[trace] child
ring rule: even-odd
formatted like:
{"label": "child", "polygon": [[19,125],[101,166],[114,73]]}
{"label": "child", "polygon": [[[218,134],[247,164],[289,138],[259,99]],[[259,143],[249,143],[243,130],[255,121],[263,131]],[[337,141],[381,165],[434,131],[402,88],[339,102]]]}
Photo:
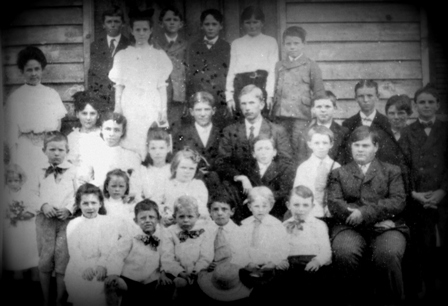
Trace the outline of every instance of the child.
{"label": "child", "polygon": [[289,289],[284,291],[289,295],[289,299],[294,297],[291,294],[291,289],[296,288],[302,288],[305,292],[309,293],[310,301],[321,298],[319,294],[320,290],[323,286],[324,280],[321,268],[331,263],[331,248],[327,225],[322,221],[314,217],[310,214],[314,206],[313,193],[309,188],[302,185],[292,188],[289,200],[287,204],[288,209],[291,213],[292,217],[287,220],[283,223],[288,233],[289,250],[288,259],[290,267],[286,275],[285,284]]}
{"label": "child", "polygon": [[183,28],[184,22],[181,12],[176,8],[172,6],[168,6],[160,11],[159,18],[160,25],[163,30],[163,35],[155,37],[155,44],[164,51],[165,51],[172,63],[172,70],[170,76],[167,90],[168,108],[168,121],[174,131],[181,126],[181,118],[186,110],[186,105],[184,104],[186,100],[186,59],[187,41],[181,37],[179,31]]}
{"label": "child", "polygon": [[143,198],[152,199],[157,202],[161,199],[163,195],[160,187],[167,183],[171,176],[170,164],[171,156],[171,136],[164,128],[149,128],[147,135],[147,153],[146,158],[142,164],[143,166],[141,171],[143,183],[142,184]]}
{"label": "child", "polygon": [[175,288],[174,297],[175,300],[179,294],[185,293],[186,289],[191,291],[192,285],[196,283],[196,279],[199,272],[209,266],[213,259],[213,237],[210,232],[210,228],[204,222],[198,221],[199,215],[198,201],[194,198],[190,196],[181,196],[174,202],[174,212],[175,224],[171,225],[167,230],[167,237],[163,244],[161,261],[162,269],[173,283]]}
{"label": "child", "polygon": [[155,48],[148,42],[153,28],[152,15],[154,10],[149,10],[142,12],[131,12],[130,17],[131,32],[134,42],[131,46],[117,53],[114,59],[113,67],[109,74],[109,78],[116,84],[115,107],[115,112],[122,114],[128,119],[128,133],[123,142],[123,147],[134,151],[140,155],[140,160],[144,159],[146,152],[146,133],[153,124],[166,124],[167,118],[167,111],[166,82],[172,70],[172,63],[164,51]]}
{"label": "child", "polygon": [[334,135],[332,131],[326,127],[317,125],[310,128],[307,134],[307,144],[312,153],[310,157],[298,167],[294,183],[294,187],[301,185],[308,187],[314,193],[314,207],[311,213],[312,216],[319,217],[329,216],[325,200],[325,191],[328,176],[331,170],[339,168],[340,164],[331,159],[327,152],[332,148],[334,141]]}
{"label": "child", "polygon": [[273,101],[275,80],[275,65],[279,57],[277,41],[272,37],[262,34],[262,30],[265,20],[264,12],[258,7],[250,6],[244,9],[241,15],[240,22],[246,35],[233,41],[231,45],[231,51],[230,64],[226,82],[226,98],[228,111],[232,114],[238,107],[237,98],[242,88],[249,84],[253,84],[261,88],[264,92],[264,99],[268,110],[271,110]]}
{"label": "child", "polygon": [[69,259],[65,279],[70,300],[74,306],[85,306],[89,305],[96,306],[106,305],[103,282],[107,274],[108,257],[118,240],[118,234],[115,228],[115,224],[107,217],[103,202],[103,196],[99,188],[88,183],[81,186],[76,193],[76,206],[74,214],[75,218],[71,220],[67,227],[67,239]]}
{"label": "child", "polygon": [[[315,98],[311,100],[311,110],[316,119],[310,125],[308,129],[314,126],[325,126],[333,132],[334,136],[333,145],[328,154],[331,158],[340,164],[345,164],[346,157],[345,156],[345,145],[349,132],[347,128],[340,125],[333,120],[334,112],[337,107],[336,103],[337,101],[336,96],[330,91],[326,91],[324,96]],[[306,130],[301,132],[299,139],[299,144],[298,159],[299,165],[311,156],[312,152],[307,145],[307,141]]]}
{"label": "child", "polygon": [[203,30],[204,36],[195,41],[189,46],[187,54],[188,71],[187,76],[187,96],[200,92],[207,92],[212,94],[216,103],[215,122],[220,129],[224,128],[229,122],[225,115],[226,107],[225,90],[226,82],[226,78],[230,61],[230,44],[220,36],[223,25],[224,18],[221,12],[215,9],[207,9],[201,13],[200,18],[201,29]]}
{"label": "child", "polygon": [[90,155],[92,151],[96,148],[101,141],[100,132],[100,128],[96,125],[100,117],[100,111],[102,102],[90,91],[85,91],[83,92],[78,92],[73,95],[75,112],[81,126],[80,128],[74,128],[72,132],[67,136],[70,149],[67,159],[69,161],[76,166],[79,166],[82,159],[82,155]]}
{"label": "child", "polygon": [[172,220],[174,204],[179,197],[183,195],[187,195],[196,199],[201,219],[206,220],[210,219],[207,209],[208,191],[203,181],[195,179],[198,169],[198,165],[202,158],[196,151],[186,148],[176,153],[171,164],[171,177],[163,187],[163,197],[159,203],[158,202],[161,212],[163,224],[167,226],[173,223],[173,218]]}
{"label": "child", "polygon": [[276,77],[275,102],[275,106],[273,110],[273,114],[278,124],[284,126],[291,138],[292,147],[295,152],[298,152],[299,146],[299,135],[304,131],[311,120],[311,101],[313,96],[317,97],[325,94],[324,84],[322,80],[321,71],[316,63],[302,53],[306,44],[306,31],[302,28],[297,26],[293,26],[286,29],[283,34],[283,44],[286,52],[287,58],[278,62],[275,68]]}
{"label": "child", "polygon": [[[242,175],[237,175],[234,180],[241,183],[243,192],[246,194],[255,186],[266,186],[273,192],[275,199],[275,203],[270,213],[281,221],[286,210],[285,204],[290,189],[291,190],[294,177],[294,170],[290,165],[280,160],[275,159],[277,152],[274,139],[266,134],[261,134],[254,139],[251,146],[253,156],[256,161],[254,167],[247,167],[247,172]],[[250,215],[250,211],[244,207],[238,208],[236,218],[238,222]]]}
{"label": "child", "polygon": [[160,272],[161,244],[163,235],[162,230],[159,224],[160,216],[158,209],[157,204],[149,199],[145,199],[135,205],[134,211],[135,215],[134,222],[139,228],[138,234],[121,238],[109,257],[108,268],[107,266],[108,276],[105,280],[105,289],[109,299],[124,291],[123,297],[121,305],[136,305],[141,304],[149,295],[151,298],[151,302],[158,302],[158,297],[157,289],[159,282]]}
{"label": "child", "polygon": [[44,301],[45,305],[50,304],[50,284],[52,273],[56,272],[57,292],[57,304],[63,303],[65,289],[64,276],[68,260],[66,233],[66,229],[68,222],[68,218],[72,213],[74,208],[73,201],[77,186],[76,172],[75,167],[66,161],[66,156],[69,151],[67,137],[59,132],[52,132],[45,135],[43,151],[48,159],[48,165],[41,168],[37,175],[38,213],[36,217],[36,229],[39,258],[39,262],[38,266]]}

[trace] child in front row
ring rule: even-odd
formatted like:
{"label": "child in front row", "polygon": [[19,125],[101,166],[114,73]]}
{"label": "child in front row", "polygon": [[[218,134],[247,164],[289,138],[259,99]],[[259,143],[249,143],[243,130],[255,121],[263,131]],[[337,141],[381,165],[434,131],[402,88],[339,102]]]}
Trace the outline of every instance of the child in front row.
{"label": "child in front row", "polygon": [[174,290],[173,299],[176,300],[180,295],[184,295],[188,292],[191,294],[193,288],[192,285],[196,284],[197,275],[200,271],[209,267],[214,255],[213,238],[211,234],[209,225],[206,222],[198,221],[199,215],[198,201],[192,196],[181,196],[174,202],[174,217],[176,224],[174,224],[167,229],[166,238],[162,247],[162,254],[161,261],[162,269],[166,274],[170,281],[174,286]]}

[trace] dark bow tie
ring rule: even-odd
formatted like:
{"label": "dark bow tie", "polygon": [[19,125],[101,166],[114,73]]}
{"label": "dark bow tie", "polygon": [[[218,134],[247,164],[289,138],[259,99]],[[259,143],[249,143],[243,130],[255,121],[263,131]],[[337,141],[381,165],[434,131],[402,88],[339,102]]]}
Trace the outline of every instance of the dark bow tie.
{"label": "dark bow tie", "polygon": [[294,230],[296,227],[299,230],[303,230],[303,223],[305,223],[305,221],[303,220],[295,220],[287,222],[286,227],[287,232],[291,234]]}
{"label": "dark bow tie", "polygon": [[429,122],[421,122],[421,124],[423,128],[424,129],[428,128],[432,128],[433,124],[433,122],[431,121],[427,121]]}
{"label": "dark bow tie", "polygon": [[201,229],[197,230],[193,230],[187,231],[189,230],[184,230],[178,233],[178,237],[181,243],[186,241],[189,238],[194,239],[198,238],[201,234],[205,232],[205,230],[204,229]]}
{"label": "dark bow tie", "polygon": [[160,239],[154,236],[150,235],[140,235],[136,237],[136,238],[144,243],[144,245],[149,245],[153,250],[157,250],[158,245],[159,247]]}
{"label": "dark bow tie", "polygon": [[204,43],[208,46],[213,46],[214,42],[210,40],[206,39],[204,39]]}
{"label": "dark bow tie", "polygon": [[60,168],[61,167],[51,165],[51,166],[46,169],[45,174],[45,178],[49,176],[50,174],[54,174],[55,180],[57,177],[57,176],[64,173],[66,169]]}

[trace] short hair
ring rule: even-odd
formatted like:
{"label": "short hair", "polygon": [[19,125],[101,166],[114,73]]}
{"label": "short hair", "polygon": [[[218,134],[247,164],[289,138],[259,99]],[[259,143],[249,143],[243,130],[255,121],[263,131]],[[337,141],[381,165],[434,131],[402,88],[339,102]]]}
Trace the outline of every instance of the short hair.
{"label": "short hair", "polygon": [[358,141],[361,141],[369,137],[371,138],[372,142],[375,146],[379,145],[380,137],[379,139],[379,134],[375,130],[370,127],[366,126],[360,126],[354,130],[350,136],[349,140],[349,144],[350,146],[354,143]]}
{"label": "short hair", "polygon": [[[147,134],[146,143],[146,150],[148,151],[148,148],[151,141],[162,141],[166,142],[167,146],[170,147],[171,143],[171,137],[167,130],[167,129],[159,127],[150,127],[148,130]],[[154,162],[151,157],[149,153],[150,152],[147,152],[145,160],[141,164],[146,167],[153,165]],[[170,161],[172,157],[172,153],[168,151],[167,157],[167,161]]]}
{"label": "short hair", "polygon": [[242,23],[247,20],[252,19],[250,18],[254,17],[254,19],[259,20],[264,23],[265,21],[265,16],[263,12],[260,7],[256,6],[249,6],[245,8],[244,9],[241,14],[240,21]]}
{"label": "short hair", "polygon": [[17,66],[23,73],[25,65],[31,60],[35,60],[40,63],[42,70],[45,69],[45,68],[47,64],[47,60],[43,52],[38,48],[34,46],[27,46],[18,53],[17,62]]}
{"label": "short hair", "polygon": [[268,187],[264,186],[259,186],[252,188],[249,192],[247,196],[247,204],[250,205],[257,197],[261,197],[268,202],[271,208],[273,207],[275,202],[275,198],[273,192]]}
{"label": "short hair", "polygon": [[[188,147],[186,147],[183,149],[178,151],[174,156],[172,160],[170,169],[171,171],[171,178],[174,179],[176,175],[177,168],[179,165],[182,158],[189,159],[193,161],[194,163],[199,164],[200,161],[205,159],[196,151]],[[196,174],[198,170],[197,168],[196,172]]]}
{"label": "short hair", "polygon": [[149,199],[144,199],[136,204],[134,208],[134,213],[136,218],[139,213],[143,211],[150,211],[152,210],[156,212],[157,218],[159,221],[161,218],[158,206],[155,202]]}
{"label": "short hair", "polygon": [[306,37],[307,33],[306,30],[301,27],[297,26],[292,26],[290,27],[289,27],[284,31],[282,36],[283,42],[284,42],[287,36],[298,37],[304,42],[306,41]]}
{"label": "short hair", "polygon": [[49,142],[65,142],[66,144],[67,152],[69,148],[67,136],[66,136],[62,133],[59,131],[52,131],[50,132],[46,132],[44,136],[44,139],[43,144],[44,144],[43,149],[45,150]]}
{"label": "short hair", "polygon": [[260,141],[267,140],[271,143],[274,149],[277,149],[275,140],[272,136],[272,135],[264,133],[260,133],[259,135],[252,140],[251,145],[252,150],[253,152],[255,148],[255,144]]}
{"label": "short hair", "polygon": [[189,102],[189,107],[192,108],[198,103],[208,103],[212,108],[216,107],[216,104],[215,99],[211,93],[204,91],[200,91],[198,92],[197,92],[192,95],[191,96],[188,102]]}
{"label": "short hair", "polygon": [[365,79],[361,80],[356,84],[354,89],[355,95],[356,97],[357,93],[357,90],[360,88],[366,87],[371,88],[375,88],[376,94],[379,95],[379,90],[378,83],[372,80],[368,80]]}
{"label": "short hair", "polygon": [[299,185],[293,188],[292,189],[290,193],[289,200],[290,200],[292,196],[296,195],[306,199],[311,197],[313,202],[314,200],[314,195],[311,189],[303,185]]}
{"label": "short hair", "polygon": [[319,100],[330,100],[335,108],[337,107],[337,98],[333,92],[328,90],[326,90],[325,93],[314,97],[313,98],[311,101],[311,107],[313,107],[315,106],[315,102]]}
{"label": "short hair", "polygon": [[424,93],[426,93],[432,95],[438,102],[439,100],[439,94],[435,86],[431,83],[427,83],[425,86],[419,89],[415,92],[414,98],[414,102],[417,103],[417,100],[420,95]]}
{"label": "short hair", "polygon": [[197,199],[191,196],[185,195],[183,195],[176,199],[174,203],[174,209],[173,216],[175,217],[179,210],[182,209],[191,209],[196,212],[197,216],[199,213],[198,203]]}
{"label": "short hair", "polygon": [[106,10],[102,13],[102,22],[104,23],[107,16],[112,17],[120,17],[122,22],[124,23],[125,21],[123,12],[119,6],[114,6]]}
{"label": "short hair", "polygon": [[9,175],[14,174],[18,174],[19,177],[21,181],[22,185],[27,181],[27,176],[24,170],[17,164],[10,164],[5,166],[5,184],[7,180]]}
{"label": "short hair", "polygon": [[99,114],[101,110],[104,103],[103,100],[98,97],[98,95],[91,90],[87,90],[85,91],[79,91],[74,94],[73,95],[75,112],[79,112],[83,111],[88,104],[92,106]]}
{"label": "short hair", "polygon": [[220,191],[217,191],[211,195],[210,200],[207,205],[209,210],[210,210],[213,203],[224,203],[230,206],[231,210],[232,209],[236,208],[236,204],[234,200],[232,198],[227,192],[218,190]]}
{"label": "short hair", "polygon": [[102,119],[102,124],[104,124],[104,122],[111,120],[118,124],[122,125],[123,130],[123,134],[121,138],[123,138],[126,136],[127,128],[127,120],[125,116],[119,113],[111,112],[113,111],[109,111],[105,113]]}
{"label": "short hair", "polygon": [[106,175],[106,178],[103,185],[103,193],[105,198],[109,198],[110,196],[108,189],[108,185],[114,175],[115,176],[121,177],[125,180],[126,186],[125,195],[129,194],[130,185],[130,181],[129,177],[126,172],[122,170],[117,168],[108,172]]}
{"label": "short hair", "polygon": [[161,10],[159,16],[159,21],[162,22],[164,17],[167,13],[169,11],[173,12],[174,16],[178,16],[181,21],[185,21],[184,20],[182,13],[181,14],[180,10],[173,6],[167,6]]}
{"label": "short hair", "polygon": [[335,142],[334,141],[334,133],[328,128],[324,126],[320,125],[315,125],[311,127],[310,127],[307,132],[306,135],[306,139],[307,141],[311,141],[314,134],[315,135],[316,134],[325,135],[329,137],[331,143]]}
{"label": "short hair", "polygon": [[217,21],[221,24],[223,23],[224,17],[222,13],[219,10],[215,9],[207,9],[202,12],[200,16],[200,20],[201,24],[202,24],[207,16],[210,15]]}
{"label": "short hair", "polygon": [[[130,27],[133,28],[135,22],[140,21],[147,21],[150,27],[150,29],[153,29],[153,21],[152,16],[153,18],[154,9],[150,8],[150,9],[142,11],[135,9],[130,11],[129,14],[130,23]],[[135,45],[135,39],[131,34],[131,40]]]}
{"label": "short hair", "polygon": [[395,106],[398,112],[399,111],[404,111],[408,114],[406,115],[410,115],[412,114],[412,110],[411,101],[410,97],[404,94],[400,95],[394,95],[390,97],[387,101],[385,106],[385,110],[386,114],[391,106]]}
{"label": "short hair", "polygon": [[104,198],[100,188],[94,185],[89,183],[84,183],[86,184],[81,185],[76,192],[75,199],[75,204],[73,214],[74,218],[82,215],[81,206],[80,208],[81,204],[82,196],[84,195],[93,194],[97,196],[101,206],[98,212],[98,214],[102,215],[106,215],[107,212],[104,206]]}
{"label": "short hair", "polygon": [[254,91],[259,91],[256,93],[256,97],[262,102],[265,102],[265,97],[263,89],[253,84],[250,84],[243,87],[238,95],[238,99],[240,102],[241,97],[245,95],[249,94]]}

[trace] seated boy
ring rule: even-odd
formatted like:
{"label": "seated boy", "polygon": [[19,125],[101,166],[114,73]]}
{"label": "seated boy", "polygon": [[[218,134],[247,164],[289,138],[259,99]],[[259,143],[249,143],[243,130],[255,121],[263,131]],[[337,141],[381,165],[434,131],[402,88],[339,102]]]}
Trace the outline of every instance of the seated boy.
{"label": "seated boy", "polygon": [[[121,305],[136,305],[142,302],[145,298],[146,294],[151,294],[151,300],[158,300],[158,296],[156,289],[159,282],[160,272],[160,245],[162,237],[162,229],[159,225],[160,215],[158,209],[157,204],[149,199],[146,199],[136,204],[134,209],[135,215],[134,221],[141,229],[136,236],[132,236],[122,237],[118,242],[114,250],[109,257],[107,270],[109,275],[105,280],[105,289],[109,306],[113,300],[124,291],[123,297]],[[163,282],[163,276],[160,280]]]}
{"label": "seated boy", "polygon": [[187,292],[191,294],[192,285],[196,283],[197,276],[200,271],[208,268],[213,259],[213,237],[211,234],[209,225],[205,222],[197,222],[199,215],[197,200],[190,196],[181,196],[174,202],[174,212],[173,216],[176,223],[171,226],[167,229],[166,238],[162,246],[161,266],[166,275],[174,286],[173,300],[177,300],[179,295],[185,295]]}
{"label": "seated boy", "polygon": [[294,187],[301,185],[308,187],[314,193],[314,207],[311,213],[312,216],[319,217],[328,217],[329,215],[325,200],[325,190],[329,173],[333,169],[339,168],[340,164],[331,159],[327,152],[333,147],[334,136],[333,132],[325,126],[312,126],[307,133],[307,144],[312,152],[312,155],[298,167],[294,183]]}

